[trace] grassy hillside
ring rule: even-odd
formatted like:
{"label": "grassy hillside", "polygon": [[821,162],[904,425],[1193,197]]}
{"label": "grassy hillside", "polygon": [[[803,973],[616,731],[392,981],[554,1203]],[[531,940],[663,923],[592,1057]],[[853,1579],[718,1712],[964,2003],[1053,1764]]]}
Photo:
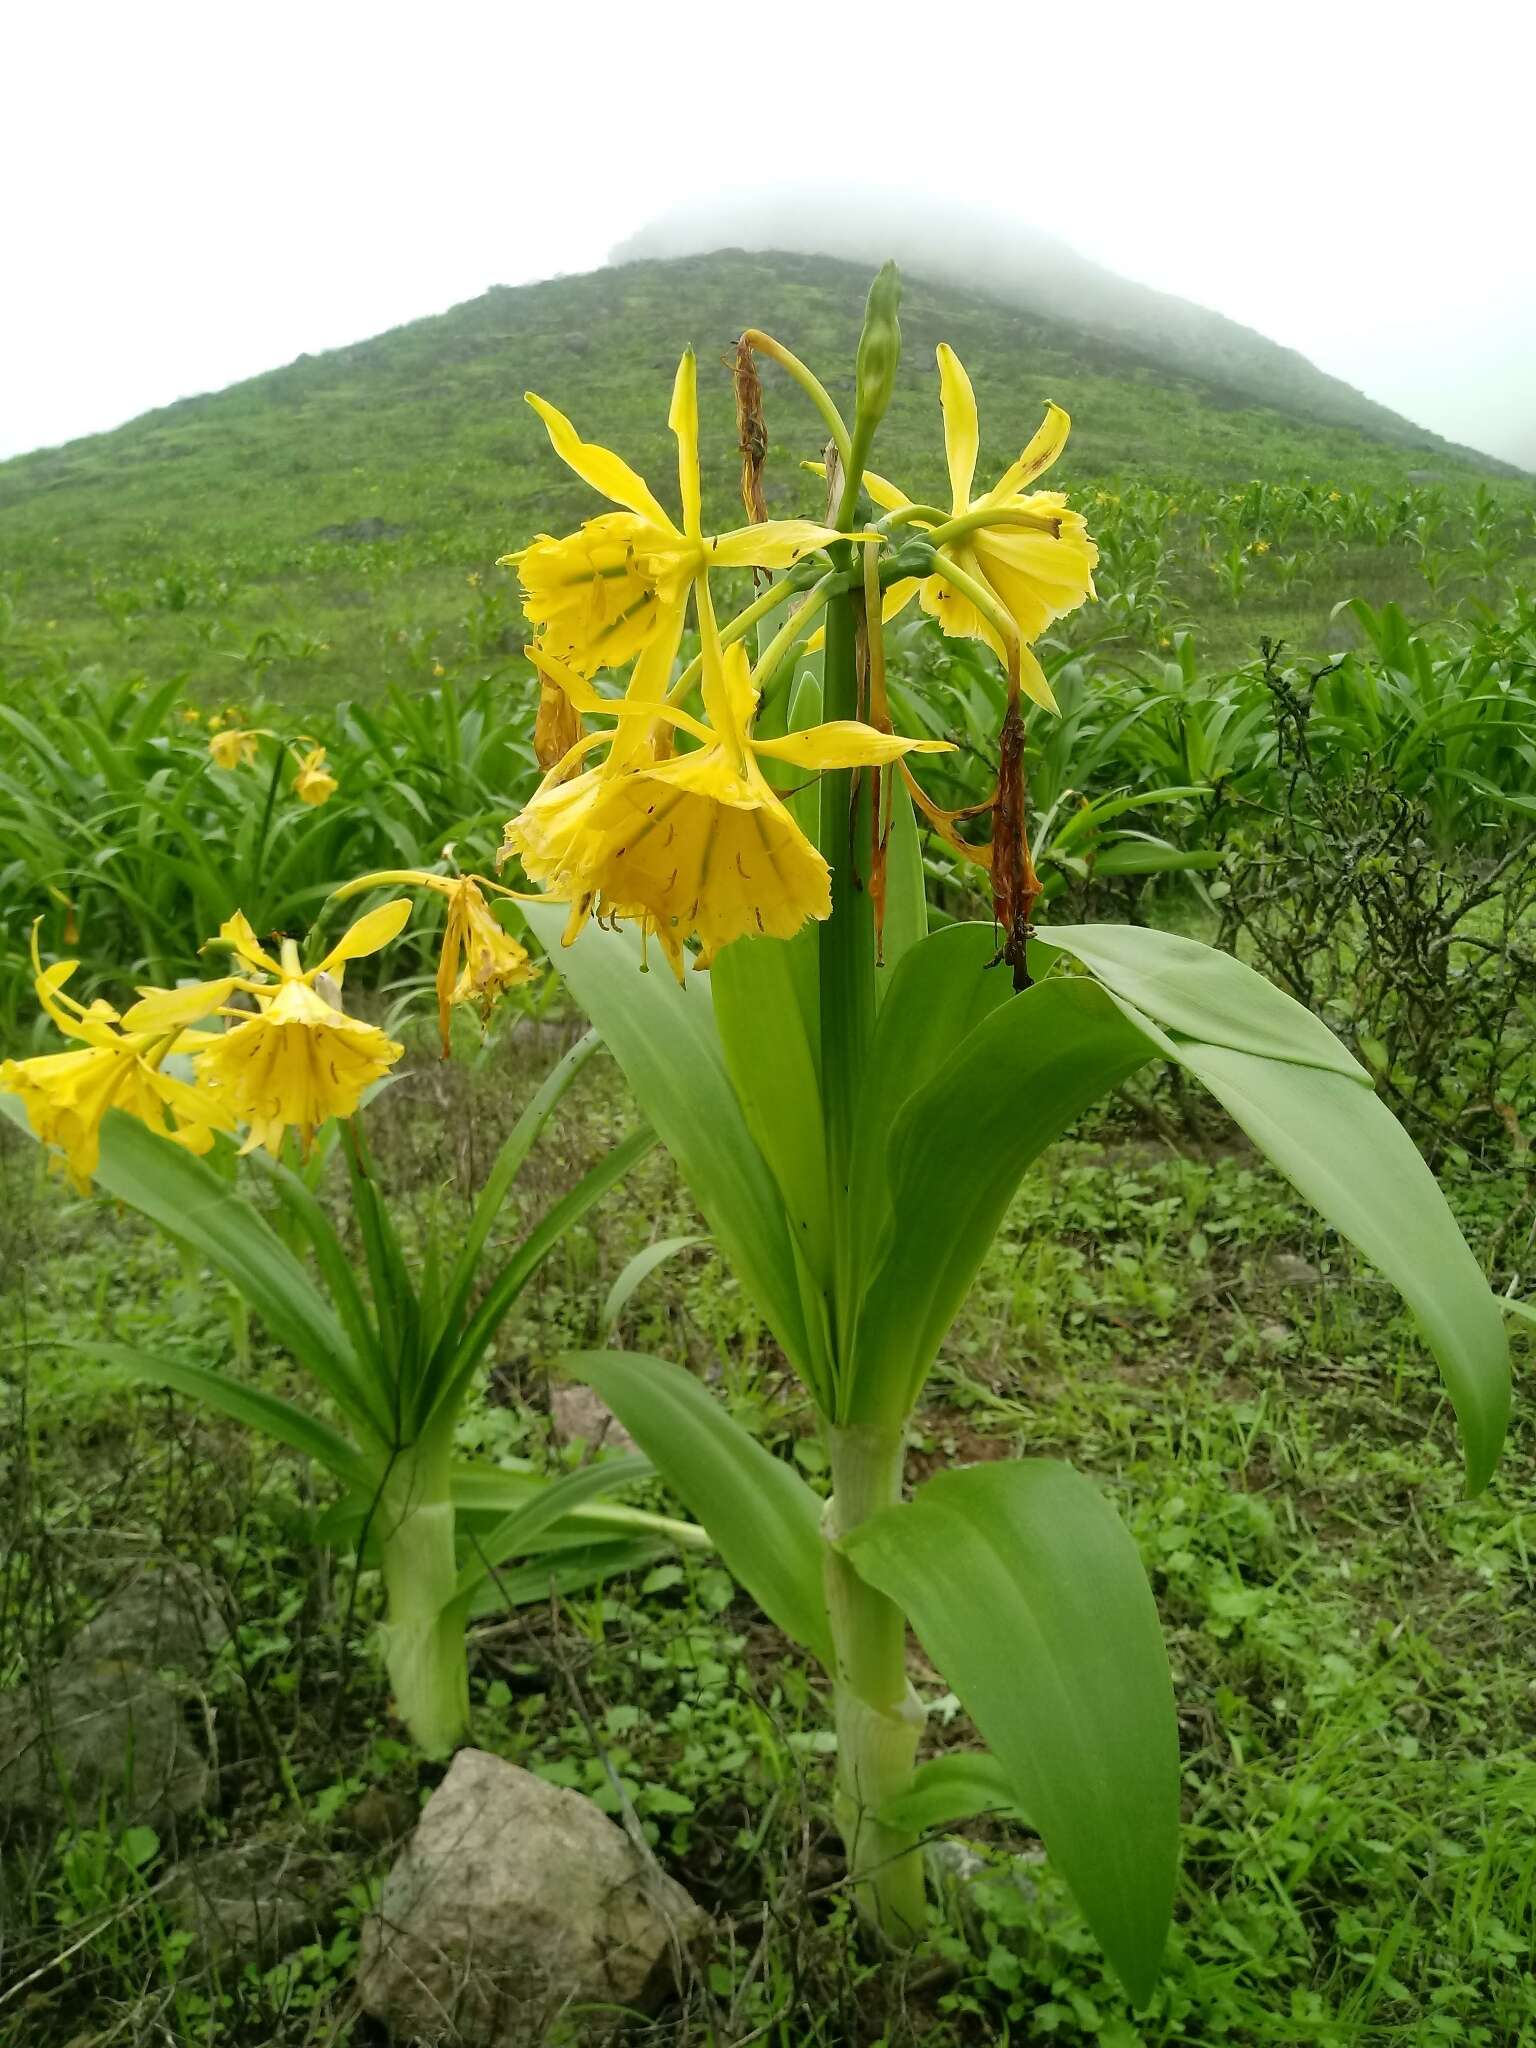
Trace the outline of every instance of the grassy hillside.
{"label": "grassy hillside", "polygon": [[[23,664],[67,643],[72,660],[184,673],[213,696],[257,683],[301,700],[325,699],[516,651],[520,635],[511,578],[491,565],[505,549],[595,509],[595,499],[557,462],[521,393],[536,387],[670,490],[669,379],[682,343],[692,340],[703,366],[707,515],[724,524],[739,519],[729,377],[720,359],[745,323],[768,325],[819,367],[842,396],[867,282],[865,268],[829,258],[733,253],[668,262],[642,262],[516,289],[499,288],[444,314],[145,416],[118,430],[0,465],[0,563]],[[1231,390],[1165,371],[1134,351],[970,291],[911,279],[904,304],[905,376],[878,450],[880,466],[925,493],[940,486],[941,449],[932,348],[947,337],[970,365],[983,406],[983,469],[1016,453],[1051,397],[1074,413],[1073,444],[1056,474],[1069,490],[1133,479],[1230,486],[1258,477],[1402,489],[1427,459],[1357,432],[1254,408]],[[816,488],[796,464],[817,449],[817,422],[776,371],[767,378],[771,505],[812,509]],[[1340,562],[1338,579],[1313,584],[1315,622],[1342,592],[1363,587],[1358,563]],[[1475,466],[1448,452],[1428,465],[1448,485],[1481,481]]]}

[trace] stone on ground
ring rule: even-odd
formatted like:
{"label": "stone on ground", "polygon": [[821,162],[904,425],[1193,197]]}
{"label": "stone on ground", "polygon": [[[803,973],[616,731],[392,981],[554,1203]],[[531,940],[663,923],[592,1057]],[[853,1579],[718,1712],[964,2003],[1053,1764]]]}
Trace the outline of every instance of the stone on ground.
{"label": "stone on ground", "polygon": [[532,2048],[562,2022],[574,2039],[599,2041],[628,2011],[653,2009],[705,1918],[686,1892],[637,1851],[622,1831],[583,1796],[554,1786],[486,1752],[464,1748],[423,1811],[418,1827],[385,1881],[379,1911],[365,1925],[359,1975],[360,2003],[401,2039],[463,2044],[463,2048]]}

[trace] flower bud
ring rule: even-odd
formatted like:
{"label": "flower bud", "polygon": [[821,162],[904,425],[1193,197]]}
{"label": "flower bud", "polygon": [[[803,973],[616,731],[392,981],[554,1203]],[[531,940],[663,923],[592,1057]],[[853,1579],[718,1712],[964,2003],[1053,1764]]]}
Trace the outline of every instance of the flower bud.
{"label": "flower bud", "polygon": [[870,289],[856,360],[856,407],[853,442],[857,451],[866,451],[893,395],[901,348],[899,319],[900,275],[895,262],[888,262],[880,271]]}

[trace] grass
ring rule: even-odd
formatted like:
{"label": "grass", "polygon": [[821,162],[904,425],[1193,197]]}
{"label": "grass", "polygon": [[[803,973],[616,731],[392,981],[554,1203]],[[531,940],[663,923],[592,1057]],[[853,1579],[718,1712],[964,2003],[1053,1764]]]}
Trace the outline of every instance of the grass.
{"label": "grass", "polygon": [[[1167,1977],[1151,2013],[1133,2018],[1029,1838],[985,1822],[950,1860],[949,1902],[927,1947],[901,1967],[848,1947],[815,1678],[707,1560],[661,1564],[638,1581],[485,1627],[471,1659],[478,1742],[615,1807],[627,1799],[664,1860],[716,1915],[714,1944],[685,1995],[644,2036],[659,2042],[1110,2043],[1507,2044],[1536,2039],[1536,1997],[1524,1964],[1536,1926],[1529,1841],[1536,1791],[1528,1670],[1532,1456],[1521,1432],[1489,1498],[1461,1501],[1452,1427],[1427,1362],[1393,1300],[1236,1147],[1156,1141],[1130,1110],[1076,1136],[1024,1190],[945,1353],[914,1443],[913,1471],[1022,1451],[1069,1456],[1110,1488],[1142,1545],[1170,1637],[1181,1713],[1186,1793],[1185,1875]],[[36,1153],[9,1137],[0,1152],[6,1234],[4,1518],[13,1538],[0,1597],[0,1665],[7,1682],[41,1666],[136,1559],[196,1559],[217,1581],[236,1632],[205,1687],[220,1738],[217,1811],[153,1841],[91,1815],[10,1832],[5,1982],[34,1981],[0,2008],[0,2042],[368,2043],[349,1994],[358,1920],[398,1833],[435,1777],[398,1737],[367,1641],[377,1589],[314,1565],[315,1499],[296,1465],[210,1417],[74,1369],[69,1340],[84,1327],[128,1340],[150,1328],[228,1357],[228,1303],[157,1237],[41,1182]],[[484,1449],[556,1456],[543,1359],[592,1335],[593,1306],[632,1249],[692,1221],[668,1164],[658,1156],[554,1260],[503,1337],[488,1399],[467,1428]],[[467,1069],[421,1060],[373,1112],[373,1140],[413,1232],[447,1218],[554,1049],[555,1027],[523,1024]],[[210,1966],[189,1954],[155,1887],[208,1844],[260,1835],[339,1858],[346,1873],[317,1937],[277,1966]],[[792,1435],[782,1368],[709,1255],[635,1299],[625,1340],[694,1360],[816,1481],[815,1449]],[[525,1196],[532,1203],[612,1141],[620,1084],[594,1069]],[[1523,1190],[1509,1175],[1456,1190],[1473,1245],[1485,1245]],[[964,1721],[940,1701],[935,1739],[964,1741]],[[257,1336],[255,1373],[277,1385],[286,1371]],[[914,1652],[918,1689],[940,1690]]]}

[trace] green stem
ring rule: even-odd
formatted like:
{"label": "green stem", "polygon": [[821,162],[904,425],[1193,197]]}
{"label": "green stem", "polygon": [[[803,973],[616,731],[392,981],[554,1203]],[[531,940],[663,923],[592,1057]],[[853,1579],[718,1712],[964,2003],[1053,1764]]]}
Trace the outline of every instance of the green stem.
{"label": "green stem", "polygon": [[749,328],[742,337],[755,351],[765,354],[778,363],[797,382],[819,412],[837,449],[846,472],[851,467],[851,442],[847,427],[831,396],[805,363],[772,337],[759,330]]}
{"label": "green stem", "polygon": [[387,1601],[383,1633],[386,1663],[398,1712],[414,1739],[429,1756],[448,1755],[467,1734],[469,1711],[463,1610],[456,1597],[455,1513],[450,1496],[448,1446],[425,1438],[401,1453],[391,1470],[376,1512]]}
{"label": "green stem", "polygon": [[[836,1354],[841,1360],[850,1350],[856,1306],[852,1251],[851,1181],[858,1094],[875,1015],[874,906],[870,877],[872,776],[864,770],[825,771],[820,779],[819,847],[830,869],[831,914],[819,928],[820,1010],[823,1091],[830,1200],[834,1226],[834,1295],[831,1303]],[[857,598],[841,591],[827,603],[822,715],[829,721],[859,718],[855,631]]]}
{"label": "green stem", "polygon": [[905,1429],[863,1424],[826,1426],[833,1492],[825,1513],[825,1583],[835,1657],[835,1709],[838,1746],[836,1813],[861,1914],[893,1944],[908,1947],[922,1937],[926,1922],[922,1856],[915,1833],[885,1825],[878,1817],[882,1805],[910,1787],[924,1715],[906,1675],[906,1620],[899,1607],[860,1578],[836,1545],[865,1519],[900,1501]]}

